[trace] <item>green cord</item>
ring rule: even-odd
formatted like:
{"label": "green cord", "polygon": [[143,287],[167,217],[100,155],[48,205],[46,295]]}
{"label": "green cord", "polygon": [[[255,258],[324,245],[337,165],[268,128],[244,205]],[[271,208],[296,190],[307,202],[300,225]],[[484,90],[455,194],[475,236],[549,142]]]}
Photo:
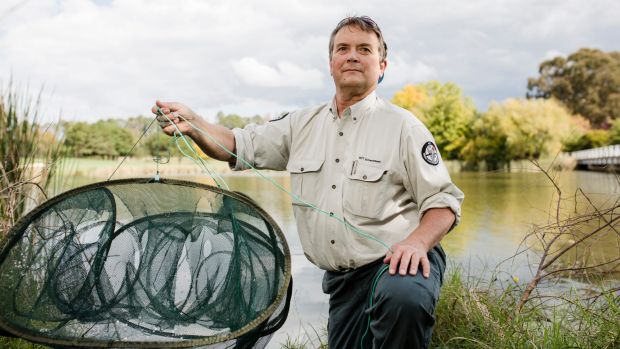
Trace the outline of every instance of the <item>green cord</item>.
{"label": "green cord", "polygon": [[[173,136],[175,145],[180,152],[186,157],[190,159],[198,166],[204,169],[214,181],[218,188],[229,190],[229,187],[225,180],[218,174],[214,171],[212,171],[205,161],[204,161],[187,140],[175,123],[157,106],[157,114],[162,116],[166,118],[170,124],[174,126],[175,132]],[[183,141],[185,145],[193,154],[193,156],[186,153],[182,148],[179,143],[179,138]],[[186,122],[190,122],[183,118]]]}
{"label": "green cord", "polygon": [[[392,252],[389,246],[380,239],[353,226],[342,217],[324,210],[290,192],[276,182],[271,178],[264,175],[248,162],[244,159],[238,156],[223,145],[216,139],[207,132],[199,128],[182,116],[178,116],[186,122],[194,129],[208,138],[228,154],[244,164],[261,177],[269,182],[281,191],[285,193],[297,202],[301,203],[323,214],[335,219],[346,227],[352,230],[357,234],[369,240],[375,241],[384,247],[388,251]],[[187,143],[184,135],[177,131],[182,139]],[[168,117],[164,115],[175,127],[178,130],[176,126]],[[158,107],[158,113],[164,114]]]}
{"label": "green cord", "polygon": [[[371,292],[369,302],[369,308],[371,308],[373,304],[373,300],[377,284],[380,277],[389,267],[388,265],[383,265],[377,273],[373,280]],[[361,349],[365,348],[364,347],[364,339],[368,333],[370,328],[371,316],[369,312],[367,323],[367,327],[364,333],[361,338],[360,343],[360,345]]]}

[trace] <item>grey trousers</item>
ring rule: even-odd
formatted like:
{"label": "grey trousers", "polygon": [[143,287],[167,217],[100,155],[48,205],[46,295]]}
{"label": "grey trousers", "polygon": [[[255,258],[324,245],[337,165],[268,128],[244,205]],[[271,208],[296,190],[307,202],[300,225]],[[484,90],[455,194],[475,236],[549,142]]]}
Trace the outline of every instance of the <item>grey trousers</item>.
{"label": "grey trousers", "polygon": [[[400,349],[429,348],[433,326],[435,322],[434,311],[438,299],[446,264],[446,255],[439,244],[428,253],[431,269],[430,277],[425,280],[420,267],[416,276],[391,275],[383,268],[384,264],[379,260],[349,272],[343,273],[326,271],[323,280],[323,291],[330,295],[329,302],[328,338],[329,349]],[[376,285],[370,306],[372,287],[376,280]]]}

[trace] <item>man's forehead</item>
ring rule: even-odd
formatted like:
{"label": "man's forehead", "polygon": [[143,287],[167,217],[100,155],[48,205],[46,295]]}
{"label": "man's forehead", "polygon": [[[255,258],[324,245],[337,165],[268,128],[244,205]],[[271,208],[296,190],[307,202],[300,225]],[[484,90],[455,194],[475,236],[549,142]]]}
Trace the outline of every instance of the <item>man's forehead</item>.
{"label": "man's forehead", "polygon": [[355,25],[349,25],[340,29],[336,34],[334,38],[334,45],[343,44],[347,44],[352,42],[350,41],[355,41],[355,43],[370,44],[378,44],[379,40],[377,36],[374,32],[362,30],[359,26]]}

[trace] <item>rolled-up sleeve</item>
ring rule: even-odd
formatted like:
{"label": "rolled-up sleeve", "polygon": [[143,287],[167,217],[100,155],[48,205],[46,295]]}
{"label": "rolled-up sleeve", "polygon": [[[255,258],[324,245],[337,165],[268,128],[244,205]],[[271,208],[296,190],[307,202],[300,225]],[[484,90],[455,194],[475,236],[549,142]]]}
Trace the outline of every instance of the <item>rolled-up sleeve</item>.
{"label": "rolled-up sleeve", "polygon": [[[464,194],[452,181],[445,165],[437,150],[435,158],[430,155],[434,152],[424,148],[437,146],[430,132],[421,124],[409,124],[404,127],[401,137],[401,159],[403,160],[406,173],[404,183],[405,188],[412,196],[417,205],[420,219],[426,211],[432,208],[450,208],[456,216],[454,227],[460,222],[461,214],[461,204],[464,198]],[[425,150],[427,155],[423,155]]]}
{"label": "rolled-up sleeve", "polygon": [[238,171],[248,169],[252,166],[258,169],[284,170],[288,161],[290,151],[291,139],[291,115],[288,114],[280,119],[268,122],[262,125],[251,124],[242,129],[236,128],[232,130],[235,140],[236,153],[238,157],[235,163],[231,165],[231,169]]}

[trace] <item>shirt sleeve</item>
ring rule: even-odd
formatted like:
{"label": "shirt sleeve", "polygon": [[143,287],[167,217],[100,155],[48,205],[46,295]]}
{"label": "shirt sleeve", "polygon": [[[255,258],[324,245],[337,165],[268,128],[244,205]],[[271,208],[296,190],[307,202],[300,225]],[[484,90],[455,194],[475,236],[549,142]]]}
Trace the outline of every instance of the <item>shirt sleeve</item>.
{"label": "shirt sleeve", "polygon": [[431,134],[423,124],[406,124],[401,135],[401,159],[403,160],[406,173],[404,183],[405,188],[413,197],[418,206],[420,220],[426,211],[432,208],[451,208],[456,218],[451,230],[460,222],[461,212],[460,208],[464,197],[463,193],[452,181]]}
{"label": "shirt sleeve", "polygon": [[258,169],[284,170],[289,159],[291,140],[291,115],[287,113],[278,118],[261,125],[251,124],[242,129],[236,128],[232,130],[235,138],[235,142],[237,158],[236,162],[230,164],[231,168],[236,171],[250,169],[250,165]]}

